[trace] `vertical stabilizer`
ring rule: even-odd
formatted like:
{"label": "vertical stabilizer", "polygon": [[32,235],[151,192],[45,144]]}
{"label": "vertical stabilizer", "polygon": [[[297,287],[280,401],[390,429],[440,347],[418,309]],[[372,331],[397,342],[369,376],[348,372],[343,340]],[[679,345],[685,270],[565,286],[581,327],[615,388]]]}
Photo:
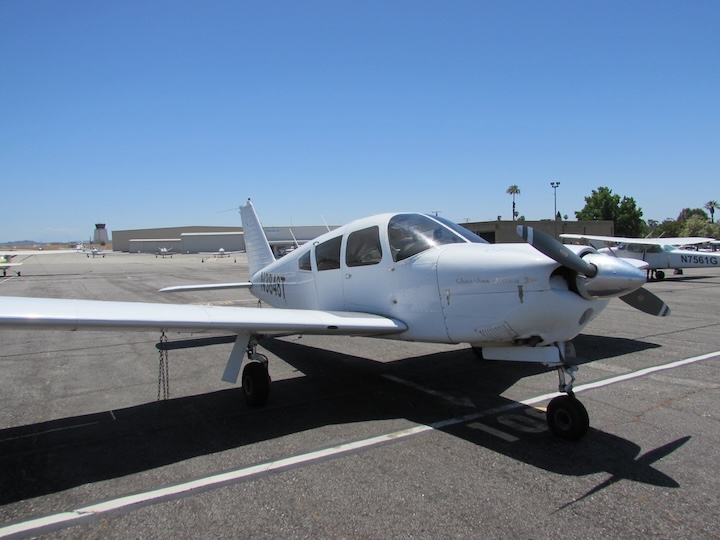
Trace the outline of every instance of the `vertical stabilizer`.
{"label": "vertical stabilizer", "polygon": [[249,198],[246,204],[240,207],[240,212],[242,223],[245,243],[249,266],[250,277],[266,266],[275,261],[272,250],[250,199]]}

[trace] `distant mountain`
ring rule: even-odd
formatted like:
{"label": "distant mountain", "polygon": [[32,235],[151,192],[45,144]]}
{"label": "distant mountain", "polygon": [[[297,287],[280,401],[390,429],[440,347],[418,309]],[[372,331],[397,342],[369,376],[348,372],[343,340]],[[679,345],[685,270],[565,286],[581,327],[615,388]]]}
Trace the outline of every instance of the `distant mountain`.
{"label": "distant mountain", "polygon": [[16,241],[0,243],[0,246],[7,248],[15,246],[20,246],[37,245],[38,243],[37,241],[31,240],[19,240],[21,241]]}
{"label": "distant mountain", "polygon": [[55,245],[64,246],[73,246],[79,242],[40,242],[33,240],[17,240],[19,241],[4,242],[0,243],[0,247],[4,248],[36,246],[57,246]]}

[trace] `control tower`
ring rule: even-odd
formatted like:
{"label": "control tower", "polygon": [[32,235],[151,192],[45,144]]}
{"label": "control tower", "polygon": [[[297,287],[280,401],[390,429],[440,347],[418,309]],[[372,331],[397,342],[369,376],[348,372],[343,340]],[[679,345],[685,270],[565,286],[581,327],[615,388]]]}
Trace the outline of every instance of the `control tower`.
{"label": "control tower", "polygon": [[95,224],[95,228],[93,240],[93,244],[102,244],[100,245],[108,244],[109,242],[108,234],[106,228],[106,224]]}

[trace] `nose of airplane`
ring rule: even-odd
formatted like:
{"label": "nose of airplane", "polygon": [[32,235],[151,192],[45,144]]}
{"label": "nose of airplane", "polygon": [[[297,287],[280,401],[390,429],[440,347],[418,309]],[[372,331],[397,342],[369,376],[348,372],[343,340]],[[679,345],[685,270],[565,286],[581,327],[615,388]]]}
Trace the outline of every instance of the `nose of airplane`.
{"label": "nose of airplane", "polygon": [[645,265],[636,261],[629,262],[611,255],[599,253],[590,253],[581,258],[551,236],[526,226],[518,226],[517,233],[540,252],[576,273],[575,281],[577,293],[588,299],[618,297],[632,307],[649,314],[657,316],[667,316],[670,312],[669,307],[659,298],[642,286],[647,279],[643,272]]}
{"label": "nose of airplane", "polygon": [[610,298],[623,296],[636,290],[643,286],[646,281],[646,275],[642,269],[619,258],[603,254],[590,253],[584,256],[583,260],[597,268],[597,272],[593,278],[578,274],[575,281],[579,295],[587,298]]}

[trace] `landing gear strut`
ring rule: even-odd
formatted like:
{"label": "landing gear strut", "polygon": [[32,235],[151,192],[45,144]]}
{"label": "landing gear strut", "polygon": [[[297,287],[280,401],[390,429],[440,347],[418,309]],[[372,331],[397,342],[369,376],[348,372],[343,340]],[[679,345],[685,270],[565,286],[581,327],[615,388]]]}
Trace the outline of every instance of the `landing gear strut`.
{"label": "landing gear strut", "polygon": [[[574,373],[578,368],[575,366],[558,366],[559,386],[559,391],[566,392],[567,395],[557,397],[550,401],[547,408],[547,423],[551,430],[556,436],[569,440],[578,440],[586,434],[589,428],[589,417],[586,409],[573,393],[572,387],[575,380]],[[566,382],[566,375],[570,378],[570,382]]]}
{"label": "landing gear strut", "polygon": [[665,277],[665,273],[661,270],[649,270],[651,269],[647,270],[647,275],[648,281],[662,281]]}
{"label": "landing gear strut", "polygon": [[246,402],[249,406],[259,407],[265,404],[269,396],[270,384],[271,381],[268,370],[268,360],[266,356],[256,352],[256,344],[253,339],[248,346],[247,355],[248,361],[243,369],[241,378],[243,394]]}

